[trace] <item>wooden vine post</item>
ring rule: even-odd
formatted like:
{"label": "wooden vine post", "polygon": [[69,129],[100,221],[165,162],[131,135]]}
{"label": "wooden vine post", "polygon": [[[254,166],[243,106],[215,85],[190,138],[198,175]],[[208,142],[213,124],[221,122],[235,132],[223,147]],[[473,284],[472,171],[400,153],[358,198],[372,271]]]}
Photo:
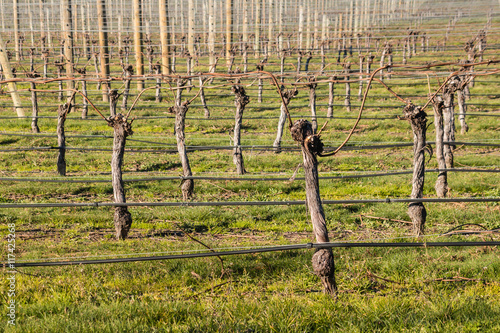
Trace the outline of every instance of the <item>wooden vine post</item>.
{"label": "wooden vine post", "polygon": [[304,69],[306,73],[309,71],[309,64],[312,58],[312,53],[310,52],[308,52],[308,56],[307,56],[305,65],[305,69]]}
{"label": "wooden vine post", "polygon": [[168,32],[169,25],[168,8],[168,0],[160,0],[159,2],[160,34],[161,48],[162,74],[166,75],[170,74],[170,36]]}
{"label": "wooden vine post", "polygon": [[232,87],[232,91],[235,95],[235,103],[236,109],[235,118],[234,137],[233,162],[236,166],[238,175],[239,174],[241,175],[247,172],[244,167],[244,164],[241,146],[241,129],[243,114],[245,107],[249,102],[249,98],[246,94],[244,88],[240,86],[235,85]]}
{"label": "wooden vine post", "polygon": [[[327,229],[325,216],[320,196],[319,187],[317,161],[317,154],[322,152],[323,146],[318,135],[314,135],[312,124],[306,120],[301,119],[296,121],[290,129],[292,138],[300,144],[302,153],[306,187],[306,200],[312,223],[315,236],[318,243],[330,242]],[[321,280],[325,293],[332,295],[336,295],[337,289],[335,278],[335,267],[333,254],[331,248],[317,250],[313,256],[312,261],[314,272]]]}
{"label": "wooden vine post", "polygon": [[[142,0],[133,0],[133,15],[134,47],[136,63],[136,70],[139,77],[144,75],[143,62],[143,57],[142,34]],[[138,78],[137,85],[137,90],[141,92],[144,88],[144,81]]]}
{"label": "wooden vine post", "polygon": [[289,104],[292,98],[296,96],[298,93],[297,89],[282,91],[283,99],[281,106],[280,118],[279,119],[276,138],[273,144],[273,146],[275,153],[281,153],[281,143],[284,127],[287,117],[286,108]]}
{"label": "wooden vine post", "polygon": [[[410,103],[405,107],[403,111],[406,118],[410,123],[414,136],[414,144],[413,149],[414,153],[412,186],[411,199],[423,198],[423,190],[425,175],[425,160],[426,138],[426,129],[427,115],[421,108]],[[416,203],[410,203],[408,213],[413,223],[413,230],[416,236],[420,236],[423,235],[427,212],[422,202],[418,202]]]}
{"label": "wooden vine post", "polygon": [[[187,83],[179,78],[177,81],[177,92],[174,106],[172,110],[175,114],[175,132],[177,144],[177,148],[183,169],[183,177],[191,177],[192,173],[187,154],[185,144],[185,119],[189,104],[189,101],[181,102],[182,96],[182,87]],[[190,200],[193,196],[194,188],[194,183],[193,179],[188,178],[182,180],[181,189],[184,201]]]}
{"label": "wooden vine post", "polygon": [[[108,26],[106,14],[106,4],[105,0],[98,0],[97,8],[98,18],[99,34],[100,68],[100,75],[102,80],[107,80],[110,74],[109,61],[108,33]],[[102,98],[104,102],[108,102],[110,98],[108,95],[110,89],[110,85],[107,81],[103,81],[102,88]]]}
{"label": "wooden vine post", "polygon": [[[69,78],[73,77],[73,68],[74,64],[73,53],[73,31],[74,29],[72,19],[72,7],[71,0],[64,0],[62,4],[63,14],[62,12],[63,26],[64,42],[63,49],[64,53],[65,61],[64,61],[66,69],[66,76]],[[66,85],[67,89],[74,89],[74,80],[67,80]],[[71,96],[72,92],[68,90],[67,93],[67,97]]]}
{"label": "wooden vine post", "polygon": [[[111,116],[106,119],[110,127],[113,127],[114,133],[112,158],[111,162],[112,182],[114,198],[114,203],[126,203],[126,200],[124,186],[122,175],[122,168],[124,153],[126,142],[126,138],[133,133],[131,125],[133,123],[127,120],[127,118],[120,113],[115,116]],[[131,227],[132,223],[132,217],[126,206],[115,206],[114,221],[116,234],[116,238],[122,240],[126,238]]]}
{"label": "wooden vine post", "polygon": [[434,112],[434,121],[436,137],[435,150],[436,157],[438,164],[439,171],[435,186],[435,189],[438,197],[442,198],[446,197],[448,190],[447,177],[446,164],[444,156],[444,150],[443,139],[444,135],[443,126],[443,114],[444,102],[440,96],[437,96],[432,100]]}

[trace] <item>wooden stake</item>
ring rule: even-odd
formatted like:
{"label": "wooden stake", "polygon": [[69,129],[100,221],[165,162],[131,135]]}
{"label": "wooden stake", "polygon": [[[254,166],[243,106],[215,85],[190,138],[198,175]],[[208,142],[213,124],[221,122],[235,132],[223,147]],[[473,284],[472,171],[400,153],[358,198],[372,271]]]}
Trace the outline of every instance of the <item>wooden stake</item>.
{"label": "wooden stake", "polygon": [[[0,33],[0,64],[2,68],[4,76],[6,80],[12,79],[14,78],[9,60],[8,59],[6,48]],[[14,111],[16,112],[18,117],[23,117],[25,116],[20,96],[17,90],[15,82],[8,82],[7,85],[9,92],[10,92],[14,107]]]}
{"label": "wooden stake", "polygon": [[191,70],[194,66],[193,60],[195,55],[194,41],[195,21],[195,13],[194,0],[188,0],[188,36],[187,41],[188,45],[188,49],[190,56],[190,58],[188,58],[188,62],[189,61],[187,74],[191,76]]}
{"label": "wooden stake", "polygon": [[161,55],[162,55],[162,74],[166,75],[170,74],[170,36],[168,32],[169,21],[168,14],[168,0],[159,0],[159,7],[160,29]]}
{"label": "wooden stake", "polygon": [[257,60],[260,56],[260,41],[261,11],[261,0],[256,0],[255,3],[256,8],[254,33],[255,35],[254,47],[255,57]]}
{"label": "wooden stake", "polygon": [[[13,16],[14,34],[15,54],[15,58],[16,62],[20,62],[20,45],[19,24],[19,17],[18,6],[19,8],[18,0],[12,0],[13,2]],[[3,12],[3,7],[2,10]]]}
{"label": "wooden stake", "polygon": [[344,104],[346,108],[347,112],[351,112],[351,105],[350,100],[351,94],[350,83],[348,82],[350,79],[349,72],[350,74],[351,63],[349,62],[347,62],[343,64],[345,76],[345,80],[348,81],[345,83],[346,93]]}
{"label": "wooden stake", "polygon": [[[144,75],[143,62],[142,32],[142,0],[133,0],[133,13],[134,35],[134,47],[136,63],[136,72],[139,77]],[[144,88],[144,81],[138,78],[137,85],[137,90],[141,92]]]}
{"label": "wooden stake", "polygon": [[[105,0],[97,0],[98,25],[99,27],[99,44],[100,66],[100,77],[104,80],[108,79],[110,74],[109,63],[109,57],[108,34],[107,32],[108,28],[106,13],[106,4]],[[110,85],[105,81],[103,81],[102,88],[102,98],[104,102],[108,102],[111,99],[108,95],[110,90]]]}
{"label": "wooden stake", "polygon": [[229,66],[231,59],[231,55],[233,40],[233,0],[226,0],[226,48],[225,52],[226,56],[226,61],[229,68]]}

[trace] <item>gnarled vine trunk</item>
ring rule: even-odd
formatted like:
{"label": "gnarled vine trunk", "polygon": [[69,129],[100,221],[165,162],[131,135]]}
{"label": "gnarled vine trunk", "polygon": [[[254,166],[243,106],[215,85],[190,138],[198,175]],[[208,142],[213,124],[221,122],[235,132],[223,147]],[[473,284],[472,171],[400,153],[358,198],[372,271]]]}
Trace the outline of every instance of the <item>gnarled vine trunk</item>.
{"label": "gnarled vine trunk", "polygon": [[444,134],[444,147],[445,159],[447,168],[453,168],[454,162],[453,150],[455,147],[453,143],[455,142],[455,127],[454,104],[454,94],[458,87],[459,83],[459,77],[452,77],[447,83],[443,89],[444,111],[443,116],[444,126],[443,124]]}
{"label": "gnarled vine trunk", "polygon": [[[191,177],[192,173],[187,154],[185,144],[185,119],[189,103],[187,102],[181,102],[182,96],[182,86],[186,84],[178,78],[177,85],[177,91],[175,105],[173,108],[175,115],[175,132],[177,144],[177,148],[183,169],[183,177]],[[183,200],[187,201],[193,197],[194,189],[194,180],[189,178],[182,180],[181,189],[183,197]]]}
{"label": "gnarled vine trunk", "polygon": [[[414,136],[414,145],[413,149],[414,153],[412,186],[411,199],[423,198],[423,189],[425,177],[425,156],[426,134],[426,113],[418,106],[409,103],[404,109],[405,118],[410,122]],[[423,235],[426,218],[426,210],[423,203],[418,202],[409,204],[408,213],[413,223],[413,230],[416,236]]]}
{"label": "gnarled vine trunk", "polygon": [[309,104],[312,118],[311,119],[313,131],[315,134],[317,129],[316,108],[316,91],[317,85],[315,76],[311,76],[310,78],[309,76],[309,84],[308,82],[307,86],[309,89]]}
{"label": "gnarled vine trunk", "polygon": [[275,153],[281,153],[281,143],[283,132],[284,127],[287,117],[286,108],[285,110],[285,105],[288,106],[292,98],[298,94],[297,89],[282,91],[283,99],[280,110],[280,116],[278,124],[277,133],[276,138],[273,144],[273,146]]}
{"label": "gnarled vine trunk", "polygon": [[444,136],[443,123],[443,114],[444,102],[440,96],[436,96],[432,101],[434,110],[434,121],[436,137],[435,150],[436,157],[438,164],[439,171],[435,186],[436,194],[437,192],[438,197],[442,198],[446,197],[448,190],[447,177],[446,164],[444,156],[444,149],[443,140]]}
{"label": "gnarled vine trunk", "polygon": [[243,113],[246,105],[249,103],[249,98],[246,93],[243,87],[236,85],[232,87],[232,91],[235,95],[235,105],[236,107],[235,118],[234,137],[233,162],[236,166],[238,175],[239,174],[241,175],[247,172],[244,167],[244,164],[241,146],[241,129]]}
{"label": "gnarled vine trunk", "polygon": [[333,117],[333,113],[334,95],[334,88],[335,82],[332,81],[334,81],[338,78],[335,77],[330,77],[329,82],[329,91],[328,89],[329,92],[327,114],[327,118],[331,118]]}
{"label": "gnarled vine trunk", "polygon": [[59,106],[57,111],[58,115],[57,129],[58,147],[57,172],[58,170],[59,175],[64,176],[66,175],[65,146],[65,123],[66,117],[69,112],[70,104],[66,103]]}
{"label": "gnarled vine trunk", "polygon": [[[113,150],[111,164],[112,181],[114,200],[115,203],[126,203],[126,199],[123,180],[122,177],[122,167],[127,136],[134,134],[131,127],[131,122],[128,122],[125,116],[120,113],[116,114],[118,115],[107,117],[108,125],[112,127],[114,131]],[[132,217],[126,206],[118,206],[120,207],[115,207],[114,222],[116,238],[122,240],[126,238],[131,227],[132,223]]]}
{"label": "gnarled vine trunk", "polygon": [[203,82],[203,78],[200,74],[199,79],[199,86],[200,92],[199,96],[203,106],[205,119],[206,118],[210,118],[210,112],[207,105],[205,96],[204,91]]}
{"label": "gnarled vine trunk", "polygon": [[343,64],[345,76],[346,84],[345,82],[346,94],[344,104],[346,108],[347,112],[351,112],[351,101],[350,103],[351,97],[351,90],[349,81],[350,79],[349,72],[350,74],[351,63],[349,62]]}
{"label": "gnarled vine trunk", "polygon": [[[300,144],[302,153],[306,187],[306,198],[308,209],[310,213],[314,234],[318,243],[322,243],[329,242],[329,238],[324,211],[322,205],[319,188],[317,161],[316,155],[318,151],[322,152],[322,144],[319,140],[318,136],[313,136],[314,132],[311,123],[306,120],[301,119],[296,121],[290,129],[292,138]],[[320,278],[324,288],[324,292],[332,295],[336,295],[337,289],[335,278],[335,265],[332,251],[329,247],[328,249],[320,249],[315,252],[312,259],[313,268],[316,275]]]}
{"label": "gnarled vine trunk", "polygon": [[39,111],[37,98],[36,85],[34,82],[30,82],[31,93],[32,105],[32,120],[31,124],[32,132],[35,133],[40,133],[40,131],[38,125],[38,111]]}

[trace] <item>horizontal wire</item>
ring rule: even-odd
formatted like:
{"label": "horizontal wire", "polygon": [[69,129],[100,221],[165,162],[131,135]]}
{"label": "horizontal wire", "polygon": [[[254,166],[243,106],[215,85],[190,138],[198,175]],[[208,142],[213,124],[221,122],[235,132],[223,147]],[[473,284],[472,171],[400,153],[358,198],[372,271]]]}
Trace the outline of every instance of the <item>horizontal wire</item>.
{"label": "horizontal wire", "polygon": [[190,259],[197,258],[214,257],[260,253],[304,249],[320,249],[343,248],[367,248],[371,247],[398,248],[416,247],[420,248],[439,247],[469,247],[492,246],[500,246],[500,241],[455,241],[451,242],[387,242],[383,243],[367,242],[340,242],[314,243],[285,245],[228,251],[221,251],[194,253],[175,255],[123,258],[72,261],[40,262],[4,262],[0,263],[6,268],[27,267],[56,266],[63,266],[93,264],[120,263],[129,262],[137,262],[161,260]]}
{"label": "horizontal wire", "polygon": [[[244,150],[275,151],[280,148],[283,151],[300,151],[300,148],[291,146],[284,146],[280,147],[260,145],[240,145],[236,146],[185,146],[186,151],[192,152],[196,151],[219,150],[231,150],[236,148],[240,148]],[[0,149],[0,152],[13,152],[36,151],[65,150],[69,151],[73,150],[78,151],[90,151],[111,152],[114,150],[110,148],[100,148],[92,147],[88,148],[80,147],[67,147],[48,146],[44,147],[30,147],[18,148]],[[350,146],[346,145],[341,149],[345,150],[367,150],[376,149],[399,148],[413,146],[413,143],[401,143],[397,144],[374,145],[368,146]],[[462,141],[450,142],[447,141],[442,144],[449,145],[478,146],[479,147],[500,147],[500,143],[460,142]],[[134,148],[126,148],[125,152],[133,153],[137,152],[150,153],[177,153],[178,149],[137,149],[138,147]],[[335,150],[337,147],[324,147],[324,152]],[[433,142],[427,142],[427,144],[436,144]]]}
{"label": "horizontal wire", "polygon": [[[130,179],[124,178],[122,182],[146,182],[153,181],[186,180],[190,179],[195,180],[234,181],[291,181],[293,176],[280,178],[274,177],[220,177],[198,176],[168,176],[166,177],[157,177]],[[0,177],[0,181],[27,182],[65,183],[107,183],[111,182],[111,179],[107,180],[99,179],[88,180],[82,179],[77,180],[73,179],[54,179],[32,178],[18,178]],[[398,171],[379,173],[372,173],[352,175],[326,176],[320,176],[317,178],[321,180],[344,179],[369,178],[376,177],[413,174],[413,171],[410,170],[406,171]],[[500,173],[500,169],[495,170],[481,169],[456,169],[426,169],[425,172],[427,173],[456,172],[485,173]],[[293,177],[294,181],[305,180],[305,177]]]}
{"label": "horizontal wire", "polygon": [[[102,202],[68,203],[20,203],[14,204],[4,203],[0,203],[0,209],[25,208],[50,208],[73,207],[91,207],[95,208],[102,207],[199,207],[222,206],[281,206],[304,205],[305,201],[240,201],[212,202],[134,202],[124,203]],[[456,202],[500,202],[500,197],[493,197],[489,198],[412,198],[396,199],[392,198],[380,199],[364,199],[342,200],[324,200],[321,202],[325,205],[352,204],[383,203],[433,203]]]}
{"label": "horizontal wire", "polygon": [[[157,252],[133,253],[118,253],[102,255],[77,256],[65,257],[41,258],[32,258],[21,261],[16,260],[16,262],[40,261],[51,260],[86,259],[91,258],[105,258],[121,256],[153,255],[179,253],[194,253],[206,251],[206,249],[189,249]],[[210,248],[214,251],[222,251],[248,249],[263,248],[269,247],[265,245],[259,246],[238,246],[224,247]],[[364,239],[363,242],[386,242],[389,240],[393,241],[397,239],[402,239],[415,238],[415,236],[411,234],[405,236],[382,238],[378,238]],[[445,237],[461,235],[471,235],[471,231],[463,231],[450,234],[446,233],[422,235],[418,238]],[[500,232],[499,228],[490,230],[477,230],[473,231],[473,234],[487,234]],[[183,236],[186,232],[176,231],[171,231],[172,234]],[[353,241],[347,240],[336,240],[336,243],[348,243]]]}

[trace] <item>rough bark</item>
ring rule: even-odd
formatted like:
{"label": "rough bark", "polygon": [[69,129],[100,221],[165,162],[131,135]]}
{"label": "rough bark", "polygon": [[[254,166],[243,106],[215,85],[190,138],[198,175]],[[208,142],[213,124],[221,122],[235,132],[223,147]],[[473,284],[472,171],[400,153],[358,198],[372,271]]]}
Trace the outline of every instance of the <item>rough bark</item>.
{"label": "rough bark", "polygon": [[109,93],[110,114],[112,117],[116,116],[116,107],[118,100],[118,99],[120,96],[117,89],[112,89]]}
{"label": "rough bark", "polygon": [[35,133],[40,133],[40,131],[38,125],[38,106],[36,88],[36,84],[33,82],[30,83],[31,87],[31,91],[32,107],[32,120],[31,124],[32,132]]}
{"label": "rough bark", "polygon": [[133,74],[133,67],[132,65],[128,65],[123,68],[124,74],[123,72],[124,87],[122,101],[122,107],[121,107],[123,112],[126,112],[129,93],[130,91],[131,77]]}
{"label": "rough bark", "polygon": [[465,134],[467,132],[469,128],[467,123],[466,122],[466,114],[467,110],[466,99],[466,91],[467,85],[466,78],[468,77],[461,77],[461,81],[458,88],[456,92],[457,94],[457,100],[459,108],[459,120],[461,128],[461,134]]}
{"label": "rough bark", "polygon": [[[175,115],[175,132],[177,144],[177,148],[183,169],[183,177],[191,177],[192,173],[187,154],[185,144],[185,119],[189,103],[186,101],[181,103],[182,95],[182,89],[179,89],[187,83],[179,79],[178,78],[177,85],[178,88],[176,98],[175,105],[173,108]],[[183,197],[183,200],[187,201],[193,197],[194,189],[194,183],[193,179],[184,179],[181,184],[181,189]]]}
{"label": "rough bark", "polygon": [[[306,198],[308,209],[310,213],[314,234],[318,243],[329,242],[329,239],[324,211],[322,205],[319,188],[318,174],[316,154],[322,151],[322,144],[319,140],[319,137],[314,135],[313,129],[311,123],[302,119],[296,121],[291,128],[291,132],[292,138],[300,144],[303,157],[303,163],[305,175],[306,191]],[[313,256],[312,261],[315,274],[320,278],[324,288],[324,292],[332,295],[336,295],[337,289],[335,278],[335,269],[333,253],[331,249],[319,249]]]}
{"label": "rough bark", "polygon": [[[63,84],[62,80],[58,80],[58,101],[62,101],[63,99],[64,94],[63,89]],[[55,61],[55,65],[57,69],[57,74],[58,78],[61,78],[62,76],[62,71],[64,67],[64,64],[57,61]]]}
{"label": "rough bark", "polygon": [[283,82],[284,82],[284,68],[286,57],[286,53],[287,52],[283,51],[281,52],[280,53],[280,81]]}
{"label": "rough bark", "polygon": [[307,73],[309,70],[309,64],[312,58],[312,53],[310,52],[309,51],[308,56],[306,60],[305,67],[305,72]]}
{"label": "rough bark", "polygon": [[311,114],[312,118],[311,118],[313,133],[316,133],[317,128],[316,109],[316,91],[317,85],[315,76],[311,76],[310,78],[309,76],[309,84],[308,82],[307,86],[309,89],[309,105],[311,110]]}
{"label": "rough bark", "polygon": [[288,106],[292,98],[298,94],[297,88],[292,90],[287,90],[282,92],[284,103],[282,102],[280,110],[280,116],[278,124],[277,133],[276,138],[273,144],[273,146],[275,153],[281,153],[281,143],[283,132],[284,127],[287,117],[285,106]]}
{"label": "rough bark", "polygon": [[349,75],[351,66],[350,62],[348,62],[343,64],[345,76],[346,83],[346,94],[344,104],[346,108],[347,112],[351,112],[351,101],[350,103],[351,95],[350,83],[348,81],[350,80],[350,76]]}
{"label": "rough bark", "polygon": [[[262,103],[262,99],[263,83],[261,76],[259,76],[258,83],[258,103]],[[267,58],[264,58],[260,63],[256,65],[257,72],[258,71],[263,71],[264,69],[264,65],[267,61]]]}
{"label": "rough bark", "polygon": [[[81,82],[81,90],[82,94],[86,97],[87,95],[87,83],[85,79],[86,71],[85,67],[80,69],[75,68],[76,71],[80,74],[82,79]],[[88,114],[88,103],[87,98],[82,98],[82,111],[81,115],[82,119],[86,119]]]}
{"label": "rough bark", "polygon": [[248,72],[248,51],[249,45],[245,43],[243,46],[243,72],[246,73]]}
{"label": "rough bark", "polygon": [[447,143],[444,144],[445,159],[447,168],[453,168],[454,163],[453,150],[456,147],[452,144],[455,140],[455,128],[454,105],[454,94],[458,87],[460,82],[458,76],[457,76],[450,79],[447,83],[443,89],[444,111],[443,117],[444,125],[444,136],[443,140]]}
{"label": "rough bark", "polygon": [[[414,145],[413,149],[414,153],[412,186],[411,199],[422,198],[425,175],[425,156],[426,134],[426,113],[419,107],[409,103],[404,109],[405,118],[410,122],[414,136]],[[426,209],[422,203],[411,203],[409,206],[408,213],[413,223],[413,231],[417,237],[424,234],[424,228],[426,220]]]}
{"label": "rough bark", "polygon": [[302,51],[298,51],[297,62],[297,74],[300,74],[301,68],[301,64],[302,58],[304,54]]}
{"label": "rough bark", "polygon": [[205,119],[206,118],[210,118],[210,112],[207,105],[205,96],[204,92],[203,83],[203,78],[200,74],[199,79],[199,86],[200,92],[199,96],[203,106]]}
{"label": "rough bark", "polygon": [[[144,73],[143,64],[143,49],[142,26],[142,0],[133,0],[133,33],[135,57],[136,61],[136,66],[137,76],[141,77]],[[144,89],[144,81],[139,79],[137,81],[137,90],[140,91]]]}
{"label": "rough bark", "polygon": [[337,79],[336,77],[330,77],[329,88],[328,109],[327,107],[327,118],[331,118],[333,117],[333,113],[334,95],[334,87],[335,83],[333,81]]}
{"label": "rough bark", "polygon": [[[122,167],[127,135],[128,136],[133,134],[131,124],[123,115],[119,113],[115,116],[112,116],[107,119],[109,126],[113,127],[114,132],[113,149],[111,164],[112,180],[114,199],[114,203],[126,203],[125,191],[122,176]],[[132,223],[132,218],[126,206],[121,207],[115,207],[114,220],[116,238],[122,240],[126,238],[131,227]]]}
{"label": "rough bark", "polygon": [[64,103],[63,105],[59,105],[58,110],[57,134],[58,140],[58,146],[59,150],[58,151],[57,168],[59,175],[64,176],[66,175],[65,146],[65,122],[67,114],[70,112],[70,104]]}
{"label": "rough bark", "polygon": [[[380,61],[380,67],[382,67],[384,66],[385,58],[388,52],[388,43],[385,43],[384,48],[382,52],[382,53]],[[383,72],[385,71],[381,70],[380,71],[380,79],[383,80],[383,76],[384,76]]]}
{"label": "rough bark", "polygon": [[162,66],[158,63],[154,66],[155,74],[157,75],[156,82],[155,101],[157,103],[161,103],[162,101],[161,89],[162,71]]}
{"label": "rough bark", "polygon": [[443,139],[444,135],[443,126],[443,116],[444,102],[440,96],[436,96],[433,100],[434,116],[434,121],[436,137],[435,152],[439,170],[438,175],[435,186],[436,194],[437,192],[438,197],[442,198],[446,197],[448,190],[447,177],[446,164],[444,156],[444,150]]}
{"label": "rough bark", "polygon": [[249,102],[249,98],[246,93],[243,87],[237,86],[236,85],[232,87],[232,91],[235,95],[235,103],[236,109],[235,118],[234,137],[233,162],[236,166],[238,174],[242,174],[246,173],[244,166],[244,164],[241,146],[241,129],[243,114],[245,107]]}
{"label": "rough bark", "polygon": [[[467,59],[469,63],[474,63],[476,55],[474,48],[474,39],[473,39],[466,42],[466,46],[464,48],[467,54]],[[469,80],[469,83],[468,85],[471,89],[474,85],[474,78],[471,78],[471,80]],[[474,72],[474,66],[467,67],[470,72]]]}
{"label": "rough bark", "polygon": [[363,64],[365,57],[364,55],[359,55],[359,80],[358,99],[361,100],[362,100],[363,92]]}

